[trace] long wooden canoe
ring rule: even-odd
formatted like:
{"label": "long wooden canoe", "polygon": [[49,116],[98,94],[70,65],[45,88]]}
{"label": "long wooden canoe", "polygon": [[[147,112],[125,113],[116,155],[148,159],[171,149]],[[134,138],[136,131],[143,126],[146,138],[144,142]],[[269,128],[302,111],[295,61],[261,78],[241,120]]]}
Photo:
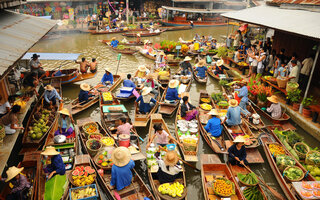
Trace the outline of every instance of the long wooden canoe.
{"label": "long wooden canoe", "polygon": [[137,34],[140,34],[140,37],[147,37],[160,35],[163,31],[164,33],[164,30],[160,30],[162,31],[150,33],[149,31],[144,31],[139,33],[137,32],[133,33],[133,32],[121,34],[124,36],[129,37],[137,37]]}
{"label": "long wooden canoe", "polygon": [[[221,80],[220,79],[219,75],[214,74],[214,73],[211,67],[209,67],[207,71],[208,75],[217,80]],[[229,78],[229,77],[228,73],[224,70],[223,69],[223,74],[227,77],[225,78]]]}
{"label": "long wooden canoe", "polygon": [[208,76],[206,72],[206,77],[203,79],[202,79],[198,76],[197,75],[195,71],[193,69],[193,76],[196,81],[201,84],[206,84],[208,79]]}
{"label": "long wooden canoe", "polygon": [[89,73],[82,74],[84,73],[79,72],[79,70],[75,68],[71,69],[69,69],[61,70],[62,74],[61,76],[54,76],[54,73],[57,71],[47,71],[46,73],[46,77],[43,78],[46,79],[59,79],[61,80],[61,84],[67,84],[76,82],[81,81],[88,79],[94,78],[96,76],[97,72],[93,73],[89,72]]}
{"label": "long wooden canoe", "polygon": [[[130,46],[140,46],[144,45],[144,42],[142,41],[139,42],[135,41],[128,41],[125,43],[121,41],[120,42],[119,44],[121,45]],[[101,40],[104,42],[111,42],[111,40]],[[148,43],[151,44],[153,43]]]}
{"label": "long wooden canoe", "polygon": [[188,30],[194,28],[191,26],[162,26],[161,29],[165,29],[167,31],[175,31],[184,30]]}
{"label": "long wooden canoe", "polygon": [[128,30],[112,30],[106,31],[108,30],[103,31],[91,30],[89,30],[90,33],[94,35],[101,34],[109,34],[124,33],[130,31]]}
{"label": "long wooden canoe", "polygon": [[115,51],[119,53],[125,54],[132,55],[137,52],[138,52],[138,50],[134,48],[127,48],[121,49],[112,47],[107,40],[100,40],[100,41]]}
{"label": "long wooden canoe", "polygon": [[[166,195],[162,195],[158,190],[159,185],[160,187],[160,183],[157,177],[157,173],[158,172],[153,169],[148,167],[148,173],[149,181],[151,185],[152,189],[157,200],[174,200],[187,199],[187,188],[185,174],[185,170],[182,164],[181,162],[181,165],[182,169],[179,175],[179,178],[178,178],[174,181],[184,185],[184,191],[182,197],[177,197],[173,198],[173,197]],[[152,136],[154,135],[155,131],[153,127],[156,124],[162,124],[162,126],[163,130],[167,132],[170,136],[171,134],[165,122],[160,114],[153,114],[151,117],[151,122],[149,127],[148,140],[149,141],[150,141]],[[177,146],[176,149],[177,153],[179,153],[178,148]],[[169,143],[171,142],[170,140]]]}
{"label": "long wooden canoe", "polygon": [[[156,55],[151,55],[146,52],[145,53],[141,47],[139,50],[139,52],[140,54],[147,58],[155,61],[156,59]],[[175,66],[180,65],[178,64],[184,60],[180,59],[169,59],[168,61],[167,59],[167,64],[170,66]]]}

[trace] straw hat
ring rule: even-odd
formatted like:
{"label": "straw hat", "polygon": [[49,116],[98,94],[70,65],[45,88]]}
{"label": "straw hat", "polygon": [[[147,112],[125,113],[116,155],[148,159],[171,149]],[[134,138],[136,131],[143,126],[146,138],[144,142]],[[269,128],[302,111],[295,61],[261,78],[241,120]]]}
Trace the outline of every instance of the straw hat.
{"label": "straw hat", "polygon": [[244,143],[245,141],[246,140],[242,137],[244,136],[238,136],[234,139],[233,143]]}
{"label": "straw hat", "polygon": [[218,60],[216,63],[217,66],[220,66],[224,64],[224,61],[222,60]]}
{"label": "straw hat", "polygon": [[115,165],[119,167],[122,167],[126,165],[130,162],[131,158],[131,154],[128,148],[124,147],[117,147],[117,148],[113,150],[111,157],[112,160]]}
{"label": "straw hat", "polygon": [[268,100],[273,103],[278,103],[278,98],[274,95],[270,96],[272,97],[267,97]]}
{"label": "straw hat", "polygon": [[17,176],[17,175],[23,171],[24,167],[20,168],[18,168],[14,166],[11,167],[6,171],[7,177],[8,178],[4,181],[6,182],[10,181],[12,179]]}
{"label": "straw hat", "polygon": [[150,87],[144,87],[142,90],[141,95],[143,96],[149,94],[152,90],[152,88]]}
{"label": "straw hat", "polygon": [[161,50],[160,55],[161,55],[165,56],[166,54],[162,51]]}
{"label": "straw hat", "polygon": [[198,67],[201,67],[206,65],[206,61],[202,59],[203,60],[201,60],[197,63]]}
{"label": "straw hat", "polygon": [[120,23],[124,23],[123,19]]}
{"label": "straw hat", "polygon": [[53,86],[49,85],[48,85],[43,88],[46,90],[51,91],[55,88]]}
{"label": "straw hat", "polygon": [[110,69],[107,67],[103,69],[106,70],[104,71],[110,72]]}
{"label": "straw hat", "polygon": [[139,71],[143,72],[147,71],[147,69],[145,65],[140,65],[138,68]]}
{"label": "straw hat", "polygon": [[176,165],[179,159],[179,158],[176,151],[168,151],[164,157],[164,161],[165,165],[169,166],[173,166]]}
{"label": "straw hat", "polygon": [[81,85],[80,83],[80,88],[85,91],[89,91],[90,89],[90,85],[86,83],[82,83]]}
{"label": "straw hat", "polygon": [[193,59],[188,56],[186,56],[183,61],[191,61]]}
{"label": "straw hat", "polygon": [[230,99],[232,100],[228,100],[230,101],[228,102],[231,107],[235,107],[238,106],[238,101],[234,99]]}
{"label": "straw hat", "polygon": [[116,38],[117,37],[112,37],[111,40],[115,40]]}
{"label": "straw hat", "polygon": [[[148,40],[144,40],[144,44],[147,44],[151,42]],[[140,37],[140,34],[139,35]]]}
{"label": "straw hat", "polygon": [[211,109],[209,113],[207,114],[210,115],[215,115],[215,116],[219,115],[219,114],[216,109]]}
{"label": "straw hat", "polygon": [[137,37],[140,37],[141,36],[139,32],[137,35]]}
{"label": "straw hat", "polygon": [[149,73],[146,77],[146,79],[155,79],[156,78],[156,74],[152,73]]}
{"label": "straw hat", "polygon": [[46,156],[51,155],[57,155],[60,153],[57,151],[56,150],[53,146],[47,146],[45,150],[40,154],[44,155],[48,155]]}
{"label": "straw hat", "polygon": [[68,109],[66,108],[61,109],[63,110],[57,111],[61,114],[70,116],[70,113]]}
{"label": "straw hat", "polygon": [[169,84],[169,88],[176,88],[179,84],[179,80],[170,80]]}

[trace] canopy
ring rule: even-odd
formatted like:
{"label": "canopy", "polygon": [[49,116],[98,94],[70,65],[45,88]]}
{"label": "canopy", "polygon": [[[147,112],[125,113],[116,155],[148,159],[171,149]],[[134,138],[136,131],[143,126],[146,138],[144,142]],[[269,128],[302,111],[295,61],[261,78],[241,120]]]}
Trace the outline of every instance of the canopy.
{"label": "canopy", "polygon": [[39,60],[77,60],[77,58],[82,54],[74,53],[40,53],[28,52],[30,53],[26,53],[23,57],[22,60],[30,60],[33,54],[35,54],[40,55]]}
{"label": "canopy", "polygon": [[205,13],[210,14],[219,13],[223,13],[233,11],[230,9],[210,9],[212,10],[208,9],[200,9],[186,8],[176,7],[162,6],[163,9],[175,11],[191,13]]}

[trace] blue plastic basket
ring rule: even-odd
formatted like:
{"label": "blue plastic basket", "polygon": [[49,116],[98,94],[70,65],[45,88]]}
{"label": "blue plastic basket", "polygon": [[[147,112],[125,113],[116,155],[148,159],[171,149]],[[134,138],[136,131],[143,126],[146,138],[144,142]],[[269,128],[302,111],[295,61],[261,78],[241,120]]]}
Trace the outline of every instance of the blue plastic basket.
{"label": "blue plastic basket", "polygon": [[176,146],[175,144],[168,144],[166,145],[168,150],[172,151],[175,150]]}
{"label": "blue plastic basket", "polygon": [[72,190],[76,190],[77,189],[91,187],[95,189],[96,195],[94,196],[89,197],[80,199],[77,200],[98,200],[98,196],[99,197],[97,189],[96,184],[90,184],[92,185],[88,185],[74,188],[70,188],[69,191],[69,199],[72,200],[71,195]]}

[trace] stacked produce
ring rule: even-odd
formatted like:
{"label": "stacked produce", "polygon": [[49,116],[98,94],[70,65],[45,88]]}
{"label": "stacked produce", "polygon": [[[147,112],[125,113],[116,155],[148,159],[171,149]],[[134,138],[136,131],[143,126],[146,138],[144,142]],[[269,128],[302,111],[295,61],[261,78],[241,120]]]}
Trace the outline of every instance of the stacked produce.
{"label": "stacked produce", "polygon": [[308,198],[312,198],[316,197],[317,199],[320,198],[320,183],[316,182],[310,182],[302,181],[302,189],[304,189],[300,191],[300,194],[304,197]]}
{"label": "stacked produce", "polygon": [[305,144],[301,142],[297,142],[293,147],[293,148],[296,152],[300,159],[305,159],[306,155],[309,151],[309,147]]}
{"label": "stacked produce", "polygon": [[285,150],[283,148],[280,144],[270,144],[269,147],[271,154],[275,156],[281,155],[285,154]]}
{"label": "stacked produce", "polygon": [[238,173],[237,176],[239,179],[239,181],[245,185],[256,185],[258,184],[258,180],[257,176],[253,173],[244,174],[240,173]]}
{"label": "stacked produce", "polygon": [[216,194],[220,196],[227,197],[235,194],[235,188],[234,183],[227,179],[223,178],[217,178],[214,180],[213,187],[215,194]]}
{"label": "stacked produce", "polygon": [[106,146],[113,146],[115,143],[114,139],[110,137],[103,137],[101,140],[102,143]]}
{"label": "stacked produce", "polygon": [[154,155],[157,151],[157,150],[154,144],[152,143],[149,148],[148,148],[146,152],[147,154],[147,164],[150,169],[153,165],[154,166],[156,167],[157,165],[155,155]]}
{"label": "stacked produce", "polygon": [[210,99],[208,98],[201,98],[201,100],[200,98],[201,102],[206,103],[210,103]]}
{"label": "stacked produce", "polygon": [[236,63],[240,66],[248,66],[248,63],[247,63],[243,61]]}
{"label": "stacked produce", "polygon": [[90,134],[88,138],[88,139],[92,139],[101,140],[102,136],[102,134],[98,133],[100,134],[96,133],[92,133],[94,134]]}
{"label": "stacked produce", "polygon": [[29,126],[29,130],[28,135],[32,140],[36,140],[42,138],[43,134],[45,134],[49,129],[55,118],[55,111],[50,112],[50,111],[46,109],[42,109],[42,111],[38,111],[34,114],[33,118],[34,118]]}
{"label": "stacked produce", "polygon": [[244,195],[247,200],[263,200],[264,198],[261,192],[261,190],[260,192],[257,186],[252,186],[254,187],[247,187],[243,192]]}
{"label": "stacked produce", "polygon": [[85,133],[89,135],[94,133],[98,133],[99,132],[98,127],[98,125],[96,123],[92,122],[89,123],[84,125],[83,128]]}
{"label": "stacked produce", "polygon": [[226,99],[222,92],[218,93],[212,93],[211,96],[215,104],[216,103],[217,103],[221,101],[226,101]]}
{"label": "stacked produce", "polygon": [[96,176],[95,171],[94,169],[89,166],[78,166],[72,171],[72,175],[73,185],[78,186],[83,186],[92,184],[94,181]]}
{"label": "stacked produce", "polygon": [[162,184],[158,187],[158,192],[164,195],[168,195],[174,198],[177,197],[175,196],[181,197],[184,191],[184,185],[180,184],[182,183],[176,182],[172,184],[168,183]]}
{"label": "stacked produce", "polygon": [[89,187],[85,187],[74,189],[71,190],[71,200],[75,200],[87,198],[92,197],[97,195],[96,190],[95,188],[91,187],[87,186]]}
{"label": "stacked produce", "polygon": [[296,163],[294,159],[291,157],[287,155],[278,155],[276,158],[276,162],[278,167],[280,170],[284,170],[286,167],[291,166],[295,166]]}
{"label": "stacked produce", "polygon": [[104,102],[109,102],[113,101],[113,98],[111,92],[104,92],[103,91],[102,96]]}
{"label": "stacked produce", "polygon": [[102,153],[99,153],[96,157],[96,163],[101,166],[104,167],[109,167],[111,168],[113,164],[111,157],[111,152],[108,151],[108,150],[99,151]]}
{"label": "stacked produce", "polygon": [[201,104],[200,106],[203,110],[210,111],[212,108],[213,107],[209,104],[205,103]]}
{"label": "stacked produce", "polygon": [[302,179],[304,175],[303,170],[298,167],[293,166],[295,167],[288,166],[290,167],[288,167],[284,170],[283,175],[289,179],[291,181],[298,181]]}
{"label": "stacked produce", "polygon": [[187,120],[178,120],[177,124],[178,130],[178,134],[180,142],[182,142],[183,146],[184,146],[184,150],[186,154],[191,154],[195,155],[196,153],[196,149],[198,142],[198,135],[199,137],[198,128],[198,124],[197,120],[185,121]]}
{"label": "stacked produce", "polygon": [[[275,128],[274,132],[278,138],[279,138],[281,142],[285,147],[291,154],[293,156],[298,160],[299,160],[299,157],[295,151],[289,144],[287,141],[290,141],[290,143],[294,143],[293,145],[295,144],[294,141],[300,142],[301,141],[297,135],[298,134],[294,133],[287,134],[287,132],[283,132],[276,129]],[[293,137],[292,139],[289,137]]]}

